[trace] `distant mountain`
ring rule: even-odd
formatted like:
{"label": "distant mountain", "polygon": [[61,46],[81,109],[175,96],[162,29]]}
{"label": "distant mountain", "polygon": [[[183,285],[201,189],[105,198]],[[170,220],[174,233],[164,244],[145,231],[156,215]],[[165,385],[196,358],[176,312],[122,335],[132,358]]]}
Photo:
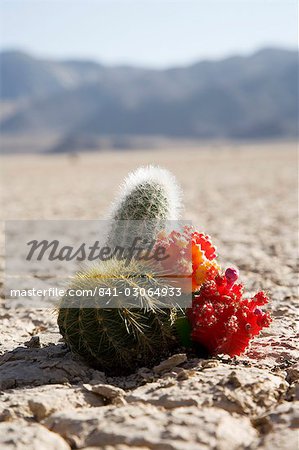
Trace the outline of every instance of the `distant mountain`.
{"label": "distant mountain", "polygon": [[140,69],[122,67],[112,68],[107,68],[100,64],[95,62],[82,60],[78,61],[66,60],[68,61],[53,61],[37,59],[25,53],[17,51],[4,51],[0,52],[1,64],[1,85],[0,87],[1,99],[6,100],[35,99],[44,98],[52,94],[77,88],[83,85],[95,83],[105,83],[109,78],[111,82],[122,80],[132,79],[129,75],[139,73]]}
{"label": "distant mountain", "polygon": [[76,87],[81,84],[95,81],[99,76],[101,70],[100,66],[94,63],[82,62],[77,63],[57,62],[39,60],[21,52],[11,52],[7,51],[1,53],[1,98],[6,100],[11,99],[17,99],[32,98],[41,96],[44,97],[55,92],[61,91],[72,87]]}
{"label": "distant mountain", "polygon": [[1,101],[18,105],[1,122],[2,133],[9,135],[29,133],[60,133],[61,141],[55,149],[66,149],[69,142],[81,141],[94,143],[98,137],[125,138],[135,136],[155,136],[196,138],[254,138],[295,137],[297,132],[297,114],[298,64],[296,51],[276,49],[265,49],[246,57],[236,56],[217,61],[202,61],[192,65],[164,70],[153,70],[130,67],[110,67],[87,61],[50,61],[40,60],[19,52],[1,52]]}

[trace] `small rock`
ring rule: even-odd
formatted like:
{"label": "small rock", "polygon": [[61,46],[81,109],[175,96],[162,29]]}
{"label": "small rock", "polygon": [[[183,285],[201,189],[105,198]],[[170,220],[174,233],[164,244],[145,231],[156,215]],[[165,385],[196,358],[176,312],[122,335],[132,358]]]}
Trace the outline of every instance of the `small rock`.
{"label": "small rock", "polygon": [[106,403],[111,403],[115,405],[122,405],[126,404],[126,402],[124,398],[125,392],[123,389],[111,385],[105,384],[83,384],[83,387],[90,392],[94,393],[101,396],[109,402]]}
{"label": "small rock", "polygon": [[299,380],[299,363],[293,365],[287,369],[287,374],[286,381],[291,384],[291,383],[295,382]]}
{"label": "small rock", "polygon": [[189,369],[190,370],[185,370],[183,369],[182,371],[178,373],[177,378],[178,381],[181,381],[186,380],[196,375],[196,371]]}
{"label": "small rock", "polygon": [[217,360],[213,360],[213,359],[211,360],[206,360],[202,361],[201,366],[204,369],[210,368],[214,368],[219,366],[219,361]]}
{"label": "small rock", "polygon": [[32,338],[28,341],[23,344],[28,348],[39,348],[41,347],[40,342],[40,337],[38,336],[32,336]]}
{"label": "small rock", "polygon": [[153,368],[153,371],[157,374],[167,371],[169,371],[175,367],[183,363],[187,360],[187,358],[186,354],[176,354],[163,361],[158,365]]}
{"label": "small rock", "polygon": [[50,407],[45,403],[41,401],[37,401],[32,399],[33,400],[29,400],[28,405],[36,420],[40,421],[43,419],[52,412],[56,411]]}
{"label": "small rock", "polygon": [[15,418],[15,414],[9,409],[5,409],[1,412],[0,413],[0,422],[7,422],[13,420]]}

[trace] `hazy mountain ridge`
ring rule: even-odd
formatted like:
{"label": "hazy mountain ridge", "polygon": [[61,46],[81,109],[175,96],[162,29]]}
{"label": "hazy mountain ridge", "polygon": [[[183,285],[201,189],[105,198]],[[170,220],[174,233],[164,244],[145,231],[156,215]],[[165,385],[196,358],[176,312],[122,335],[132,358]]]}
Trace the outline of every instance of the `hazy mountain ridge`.
{"label": "hazy mountain ridge", "polygon": [[19,52],[5,52],[1,54],[1,100],[21,105],[21,100],[26,103],[0,122],[4,134],[56,132],[61,133],[62,144],[69,141],[73,142],[85,136],[157,136],[195,138],[248,138],[295,137],[297,132],[297,82],[298,68],[296,51],[275,49],[265,49],[246,57],[236,56],[217,61],[202,61],[186,67],[179,67],[162,70],[155,70],[130,67],[110,67],[89,61],[48,61],[40,60]]}

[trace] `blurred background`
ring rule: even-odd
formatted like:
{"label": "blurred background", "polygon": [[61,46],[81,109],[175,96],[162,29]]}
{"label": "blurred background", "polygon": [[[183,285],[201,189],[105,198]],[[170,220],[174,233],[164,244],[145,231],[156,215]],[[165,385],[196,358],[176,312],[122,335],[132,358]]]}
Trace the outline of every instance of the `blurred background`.
{"label": "blurred background", "polygon": [[60,0],[3,0],[0,7],[1,17],[1,150],[3,154],[24,153],[43,153],[88,152],[196,147],[203,142],[274,140],[296,139],[297,130],[297,2],[293,0],[200,0],[174,1],[160,0],[82,1]]}
{"label": "blurred background", "polygon": [[154,164],[167,168],[175,174],[184,192],[185,218],[192,220],[221,243],[228,257],[239,264],[252,250],[253,243],[270,255],[271,235],[275,242],[285,239],[290,244],[289,230],[295,228],[297,167],[296,153],[298,84],[297,47],[297,2],[293,0],[118,0],[3,0],[0,5],[1,21],[1,149],[2,213],[5,219],[95,219],[104,218],[119,184],[128,173],[141,165]]}

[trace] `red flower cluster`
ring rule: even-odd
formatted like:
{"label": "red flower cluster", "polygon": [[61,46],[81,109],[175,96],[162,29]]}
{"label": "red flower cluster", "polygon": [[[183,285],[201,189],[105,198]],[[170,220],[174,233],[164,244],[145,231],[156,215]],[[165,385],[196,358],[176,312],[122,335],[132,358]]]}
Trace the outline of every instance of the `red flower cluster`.
{"label": "red flower cluster", "polygon": [[264,292],[259,292],[251,299],[242,299],[243,288],[243,284],[234,284],[238,277],[238,272],[234,269],[227,269],[224,276],[218,274],[214,280],[207,281],[201,287],[200,291],[193,296],[192,308],[187,310],[187,316],[190,322],[192,329],[191,337],[193,341],[199,343],[209,350],[210,354],[218,354],[223,353],[231,356],[240,355],[247,347],[251,338],[259,333],[263,327],[269,326],[271,319],[268,312],[265,313],[258,307],[267,303],[268,299]]}
{"label": "red flower cluster", "polygon": [[197,290],[205,281],[213,280],[219,272],[220,268],[216,262],[216,249],[212,244],[210,236],[206,235],[203,233],[193,232],[191,238],[192,236],[192,288],[193,292]]}
{"label": "red flower cluster", "polygon": [[[182,232],[174,231],[168,234],[162,231],[158,237],[157,245],[166,248],[167,259],[161,263],[168,276],[178,279],[184,292],[188,292],[192,289],[192,307],[187,309],[185,322],[180,321],[180,338],[186,342],[190,341],[190,324],[191,326],[191,340],[202,345],[212,354],[218,354],[223,353],[231,356],[240,355],[247,347],[251,339],[259,333],[263,327],[268,327],[271,321],[269,312],[265,313],[258,307],[267,303],[268,299],[264,292],[260,292],[250,299],[243,298],[243,284],[236,284],[238,277],[238,271],[231,268],[227,269],[223,277],[216,261],[216,250],[207,234],[196,232],[192,227],[186,226]],[[192,277],[192,288],[190,282]]]}
{"label": "red flower cluster", "polygon": [[[169,276],[182,278],[181,283],[185,290],[197,291],[204,282],[214,279],[220,269],[216,261],[216,250],[211,241],[210,237],[203,233],[199,233],[189,226],[185,226],[182,232],[173,231],[169,234],[162,232],[159,234],[156,243],[157,246],[162,246],[166,249],[167,259],[162,262],[163,269],[167,271]],[[190,283],[182,281],[185,276],[185,280],[192,277],[192,288]]]}
{"label": "red flower cluster", "polygon": [[210,236],[203,233],[201,233],[194,231],[196,232],[192,232],[192,245],[194,249],[196,246],[200,246],[200,248],[206,257],[207,259],[212,260],[216,258],[216,247],[212,244]]}

